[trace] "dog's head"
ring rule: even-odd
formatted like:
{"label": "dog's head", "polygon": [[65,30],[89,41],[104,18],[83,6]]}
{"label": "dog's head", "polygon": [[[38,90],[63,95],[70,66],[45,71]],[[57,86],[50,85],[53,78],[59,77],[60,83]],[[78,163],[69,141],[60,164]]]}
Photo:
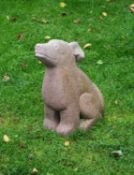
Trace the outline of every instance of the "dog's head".
{"label": "dog's head", "polygon": [[47,43],[40,44],[36,44],[35,49],[35,56],[43,63],[48,67],[54,67],[60,65],[64,65],[73,63],[76,60],[80,60],[84,58],[84,54],[83,50],[82,50],[77,42],[73,42],[69,43],[62,40],[58,40],[55,39],[51,40]]}

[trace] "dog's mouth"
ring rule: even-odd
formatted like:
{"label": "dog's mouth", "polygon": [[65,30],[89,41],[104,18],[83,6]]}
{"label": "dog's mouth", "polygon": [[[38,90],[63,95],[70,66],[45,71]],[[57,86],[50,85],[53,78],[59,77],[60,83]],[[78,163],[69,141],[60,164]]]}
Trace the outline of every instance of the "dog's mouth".
{"label": "dog's mouth", "polygon": [[56,58],[48,56],[48,55],[43,53],[43,54],[39,52],[36,52],[35,55],[41,62],[47,66],[50,66],[51,67],[55,65],[57,61],[56,62]]}
{"label": "dog's mouth", "polygon": [[43,54],[39,52],[35,52],[35,56],[38,58],[42,58],[46,59],[44,58],[51,60],[56,60],[56,58],[46,55],[48,54]]}
{"label": "dog's mouth", "polygon": [[37,58],[44,58],[44,55],[40,53],[36,52],[35,55]]}

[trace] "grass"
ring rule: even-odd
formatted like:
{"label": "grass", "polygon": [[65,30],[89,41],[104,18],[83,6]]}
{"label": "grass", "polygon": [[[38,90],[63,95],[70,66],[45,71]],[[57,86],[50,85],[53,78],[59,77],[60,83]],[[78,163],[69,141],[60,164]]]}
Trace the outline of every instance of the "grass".
{"label": "grass", "polygon": [[[134,70],[134,49],[133,45],[134,37],[133,33],[134,29],[134,24],[133,22],[134,14],[129,11],[129,6],[133,0],[110,0],[109,2],[105,0],[100,1],[76,0],[65,1],[67,5],[65,8],[60,8],[59,1],[37,0],[7,0],[5,1],[0,1],[0,27],[1,31],[0,58],[0,175],[27,175],[32,174],[32,169],[35,167],[40,175],[100,175],[132,175],[134,171],[134,140],[133,136],[134,132]],[[44,71],[44,67],[34,58],[34,47],[36,43],[42,42],[46,42],[45,38],[48,34],[52,38],[57,38],[69,41],[78,41],[82,47],[87,43],[92,43],[91,49],[84,49],[86,57],[79,65],[84,72],[96,83],[104,94],[105,102],[105,119],[97,123],[90,132],[84,133],[78,131],[66,138],[62,138],[55,133],[43,130],[42,124],[43,118],[43,103],[41,95],[41,87]],[[110,153],[115,150],[122,150],[123,156],[116,158]],[[10,137],[10,142],[6,143],[2,140],[5,134]],[[70,142],[70,146],[64,146],[64,142],[68,140]],[[77,19],[81,20],[77,25],[73,21]],[[107,12],[107,17],[102,16],[102,12]],[[97,64],[97,60],[102,60],[103,64]],[[41,20],[48,20],[47,25]],[[87,32],[88,28],[91,28],[92,32]],[[3,81],[9,78],[9,81]]]}

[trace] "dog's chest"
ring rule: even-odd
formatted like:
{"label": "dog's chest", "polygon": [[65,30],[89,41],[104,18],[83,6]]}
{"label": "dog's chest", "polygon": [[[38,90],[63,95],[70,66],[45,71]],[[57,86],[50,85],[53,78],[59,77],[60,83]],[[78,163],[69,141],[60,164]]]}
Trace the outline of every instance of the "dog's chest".
{"label": "dog's chest", "polygon": [[44,99],[46,104],[55,109],[59,110],[65,108],[65,107],[67,103],[67,96],[65,90],[66,92],[66,89],[63,78],[60,74],[59,72],[49,72],[45,74],[45,77],[43,81],[42,91]]}

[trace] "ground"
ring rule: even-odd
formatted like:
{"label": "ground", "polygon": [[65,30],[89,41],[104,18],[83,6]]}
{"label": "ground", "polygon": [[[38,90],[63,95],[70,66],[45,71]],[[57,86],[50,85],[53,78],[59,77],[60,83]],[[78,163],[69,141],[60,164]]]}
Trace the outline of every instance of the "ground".
{"label": "ground", "polygon": [[[8,0],[4,1],[0,1],[0,29],[1,33],[0,38],[1,43],[0,46],[0,175],[26,175],[30,174],[51,175],[111,175],[132,175],[134,171],[134,140],[133,136],[134,132],[134,75],[134,49],[133,45],[134,37],[133,33],[134,29],[134,13],[130,12],[129,6],[134,1],[130,0],[96,0],[92,1],[84,0],[72,0],[65,1],[66,5],[62,4],[60,6],[60,1],[36,0]],[[69,41],[78,41],[82,48],[86,43],[91,43],[88,48],[84,49],[86,57],[78,66],[96,83],[103,93],[105,101],[105,118],[97,123],[91,130],[86,133],[78,131],[66,138],[63,138],[55,133],[43,129],[43,101],[41,95],[41,87],[44,71],[44,66],[38,62],[34,55],[34,47],[36,43],[45,42],[50,38],[48,36]],[[111,152],[118,150],[123,155],[115,155]],[[7,135],[6,140],[4,135]]]}

